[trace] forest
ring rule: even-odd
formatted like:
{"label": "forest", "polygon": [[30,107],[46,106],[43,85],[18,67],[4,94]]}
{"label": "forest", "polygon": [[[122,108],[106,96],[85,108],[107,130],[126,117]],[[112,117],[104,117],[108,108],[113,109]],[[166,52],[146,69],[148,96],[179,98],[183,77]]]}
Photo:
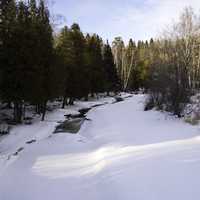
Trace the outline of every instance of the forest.
{"label": "forest", "polygon": [[127,47],[120,37],[115,39],[113,43],[113,54],[120,78],[122,81],[122,86],[123,90],[137,90],[140,88],[144,88],[149,95],[148,99],[146,103],[145,110],[148,110],[156,107],[161,110],[166,110],[180,117],[183,115],[183,111],[191,96],[195,94],[199,91],[200,83],[200,25],[199,16],[196,15],[191,7],[186,7],[182,13],[178,21],[173,23],[167,27],[157,39],[152,39],[149,41],[138,41],[137,45],[131,38]]}
{"label": "forest", "polygon": [[34,105],[36,113],[41,114],[44,121],[46,110],[47,102],[59,98],[63,98],[63,109],[66,104],[73,104],[74,99],[79,98],[85,98],[86,101],[89,94],[94,95],[94,93],[105,92],[109,94],[110,90],[116,92],[120,90],[120,84],[113,58],[111,48],[108,42],[104,43],[102,39],[96,34],[91,35],[87,34],[83,34],[78,24],[73,24],[70,28],[66,26],[57,34],[54,34],[50,20],[50,16],[49,11],[43,0],[37,2],[34,0],[26,3],[22,1],[17,2],[13,0],[1,1],[1,27],[0,32],[1,44],[0,48],[1,52],[0,62],[1,66],[0,71],[0,94],[2,102],[6,102],[8,107],[13,107],[14,112],[13,120],[18,123],[22,123],[26,105]]}
{"label": "forest", "polygon": [[[200,194],[200,87],[200,13],[195,12],[200,8],[200,0],[43,0],[0,0],[0,200],[155,200],[200,200]],[[51,1],[55,3],[55,7],[51,7]],[[155,31],[161,29],[157,36]],[[177,20],[169,21],[173,17]]]}
{"label": "forest", "polygon": [[21,123],[25,115],[26,105],[34,105],[36,113],[41,114],[42,121],[44,120],[48,101],[52,101],[56,99],[63,99],[62,107],[68,104],[73,104],[75,99],[83,99],[87,101],[89,95],[94,96],[94,94],[115,92],[124,91],[138,91],[140,88],[150,95],[146,103],[145,110],[156,108],[169,111],[180,117],[182,116],[182,112],[191,95],[198,91],[200,86],[199,82],[200,70],[200,27],[199,18],[190,7],[186,8],[181,15],[179,20],[171,25],[162,33],[160,37],[146,41],[135,41],[131,38],[128,44],[124,43],[121,37],[115,38],[111,45],[96,34],[86,34],[82,32],[79,25],[75,23],[69,27],[65,25],[60,31],[55,32],[52,25],[50,13],[47,6],[43,0],[38,1],[32,0],[27,2],[11,0],[2,0],[0,6],[1,11],[0,48],[0,94],[1,102],[6,103],[8,108],[13,108],[13,120],[17,123]]}

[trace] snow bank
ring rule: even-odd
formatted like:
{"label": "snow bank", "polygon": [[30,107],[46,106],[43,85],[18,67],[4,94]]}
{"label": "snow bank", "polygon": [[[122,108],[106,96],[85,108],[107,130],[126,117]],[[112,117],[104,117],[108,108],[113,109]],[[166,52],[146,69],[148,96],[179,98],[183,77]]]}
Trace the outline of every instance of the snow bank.
{"label": "snow bank", "polygon": [[[51,128],[47,125],[32,132],[38,137],[43,139],[26,146],[16,159],[6,166],[0,176],[0,199],[5,200],[42,200],[44,199],[53,200],[57,199],[62,200],[108,200],[112,199],[121,200],[178,200],[186,200],[190,199],[195,200],[199,200],[200,192],[199,188],[200,182],[200,158],[199,160],[200,148],[199,127],[188,124],[182,120],[157,111],[143,112],[145,95],[134,95],[134,96],[116,104],[108,104],[100,107],[96,107],[89,112],[87,116],[92,121],[86,121],[83,125],[79,133],[75,135],[65,134],[60,134],[48,136]],[[66,111],[57,110],[52,118],[61,116]],[[78,106],[76,105],[70,109],[75,110]]]}
{"label": "snow bank", "polygon": [[30,141],[38,142],[47,138],[51,136],[54,131],[56,126],[61,122],[66,120],[65,115],[72,114],[79,114],[78,110],[85,108],[94,107],[92,106],[110,103],[114,102],[114,98],[106,97],[107,98],[95,99],[89,99],[91,100],[86,102],[84,101],[76,101],[74,105],[66,107],[66,109],[58,109],[59,104],[57,103],[59,102],[53,103],[56,109],[54,111],[48,112],[45,118],[45,121],[43,122],[40,121],[40,117],[36,116],[33,120],[33,124],[29,125],[23,125],[25,124],[15,126],[13,127],[8,135],[2,136],[0,138],[0,174],[1,174],[4,168],[17,159],[20,153],[21,155],[20,151],[18,154],[19,149],[24,149],[28,147],[30,143]]}
{"label": "snow bank", "polygon": [[200,93],[199,93],[195,95],[190,98],[190,102],[191,103],[187,104],[186,108],[185,108],[183,113],[184,115],[185,121],[195,125],[196,123],[197,125],[200,119]]}

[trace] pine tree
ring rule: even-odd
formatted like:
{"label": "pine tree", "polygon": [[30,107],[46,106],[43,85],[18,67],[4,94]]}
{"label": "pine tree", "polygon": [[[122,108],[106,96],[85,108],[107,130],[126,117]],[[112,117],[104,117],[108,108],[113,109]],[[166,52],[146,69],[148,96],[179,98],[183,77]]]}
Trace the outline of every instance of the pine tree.
{"label": "pine tree", "polygon": [[38,87],[36,87],[36,94],[39,96],[38,103],[42,113],[42,119],[43,121],[45,116],[46,110],[47,101],[53,97],[52,88],[53,87],[51,87],[53,83],[51,81],[52,70],[53,66],[52,65],[54,57],[53,40],[52,28],[51,27],[49,17],[49,13],[48,9],[45,5],[43,0],[39,1],[38,15],[38,19],[39,25],[38,30],[40,34],[39,34],[38,38],[39,42],[38,46],[39,60],[39,66],[37,76],[38,76],[37,80],[39,84],[38,83]]}
{"label": "pine tree", "polygon": [[21,52],[21,48],[23,43],[19,46],[20,40],[19,35],[20,37],[20,27],[25,20],[25,5],[21,2],[17,8],[15,1],[4,1],[2,5],[2,24],[3,28],[2,37],[2,41],[3,45],[2,46],[3,50],[2,61],[2,74],[1,93],[3,100],[9,102],[13,101],[14,105],[14,120],[18,123],[20,123],[22,118],[22,99],[24,94],[22,82],[21,78],[23,73],[22,67],[19,56]]}
{"label": "pine tree", "polygon": [[71,46],[70,51],[71,59],[71,63],[69,67],[69,77],[67,89],[69,98],[70,98],[70,104],[73,104],[74,99],[76,98],[80,98],[85,96],[87,92],[87,88],[85,89],[86,74],[85,61],[85,39],[83,33],[82,33],[78,24],[73,24],[71,27],[70,32],[70,36]]}
{"label": "pine tree", "polygon": [[102,42],[101,38],[98,37],[100,36],[93,34],[95,35],[89,36],[88,34],[86,38],[87,40],[87,52],[86,50],[87,56],[87,61],[88,75],[90,88],[90,92],[92,95],[93,97],[94,93],[103,92],[105,88],[105,77],[103,65],[102,50]]}
{"label": "pine tree", "polygon": [[2,0],[0,3],[0,9],[1,13],[0,18],[0,27],[1,25],[0,34],[0,58],[1,70],[0,68],[1,74],[0,86],[1,94],[1,98],[6,101],[11,101],[11,97],[9,97],[11,84],[11,79],[9,76],[9,71],[11,71],[14,64],[14,62],[16,55],[15,51],[16,49],[13,44],[15,35],[16,21],[16,5],[14,0]]}
{"label": "pine tree", "polygon": [[61,31],[57,40],[57,42],[56,49],[59,56],[60,61],[59,70],[61,71],[60,76],[62,82],[60,86],[61,90],[61,96],[63,97],[63,101],[62,108],[64,108],[66,103],[69,91],[70,79],[70,72],[71,74],[73,69],[72,67],[74,58],[72,54],[72,42],[69,28],[66,25]]}
{"label": "pine tree", "polygon": [[119,79],[117,73],[117,69],[114,63],[114,61],[112,51],[110,46],[107,40],[107,44],[104,45],[103,54],[103,64],[105,72],[106,81],[106,85],[105,89],[106,89],[108,96],[110,91],[118,91],[120,88],[120,84]]}

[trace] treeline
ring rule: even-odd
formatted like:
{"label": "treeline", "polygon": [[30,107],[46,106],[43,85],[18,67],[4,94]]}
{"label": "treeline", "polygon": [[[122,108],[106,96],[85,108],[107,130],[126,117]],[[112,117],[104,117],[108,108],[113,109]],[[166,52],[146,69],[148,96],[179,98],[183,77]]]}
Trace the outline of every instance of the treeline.
{"label": "treeline", "polygon": [[191,8],[186,8],[182,14],[179,21],[164,31],[161,38],[148,41],[141,41],[135,42],[131,38],[127,46],[120,37],[114,39],[111,47],[108,43],[104,43],[102,39],[97,35],[83,34],[78,24],[74,24],[70,27],[65,26],[58,34],[54,33],[52,28],[49,11],[43,0],[18,1],[12,0],[2,0],[0,3],[0,98],[1,102],[7,103],[7,106],[13,108],[13,118],[15,122],[21,123],[25,115],[26,104],[35,106],[35,111],[42,116],[42,120],[44,120],[48,101],[54,100],[61,97],[63,101],[63,108],[68,104],[73,104],[74,100],[83,98],[87,100],[89,95],[94,96],[95,93],[105,92],[109,95],[111,91],[116,92],[120,90],[128,91],[137,90],[141,88],[145,89],[149,94],[149,98],[145,109],[150,109],[154,107],[172,112],[180,117],[183,110],[191,95],[199,90],[200,86],[200,17],[195,15]]}
{"label": "treeline", "polygon": [[120,82],[118,77],[116,68],[114,62],[111,48],[107,41],[105,45],[102,40],[97,34],[91,35],[87,34],[85,38],[78,25],[78,24],[73,24],[70,28],[66,27],[63,28],[57,38],[56,43],[56,50],[60,59],[60,63],[61,80],[64,82],[60,85],[61,93],[63,97],[63,108],[67,102],[67,99],[69,99],[69,104],[73,104],[73,100],[76,98],[80,98],[84,97],[86,101],[90,93],[93,97],[95,93],[106,92],[109,96],[109,92],[112,91],[116,92],[120,90]]}
{"label": "treeline", "polygon": [[193,8],[186,8],[180,17],[179,21],[175,23],[170,27],[163,34],[163,38],[157,41],[154,45],[152,51],[152,57],[150,70],[148,83],[148,87],[150,95],[150,98],[148,102],[147,108],[154,106],[172,112],[176,115],[180,117],[184,114],[183,111],[190,98],[190,96],[199,91],[200,87],[200,25],[199,16],[196,16],[192,9]]}
{"label": "treeline", "polygon": [[74,99],[83,97],[87,100],[89,94],[94,95],[94,93],[116,91],[120,90],[120,82],[118,78],[117,73],[113,59],[111,48],[108,43],[104,44],[101,38],[97,35],[83,35],[78,24],[73,24],[70,28],[64,27],[59,35],[54,36],[50,20],[49,11],[43,0],[38,1],[32,0],[26,2],[22,1],[8,0],[2,0],[0,3],[0,85],[0,96],[1,102],[6,102],[9,107],[13,107],[14,113],[13,118],[15,122],[20,123],[23,121],[25,106],[28,104],[34,105],[37,113],[42,115],[42,120],[44,120],[48,100],[52,100],[63,97],[63,108],[66,103],[73,104]]}
{"label": "treeline", "polygon": [[200,17],[193,12],[192,8],[186,8],[180,17],[179,21],[173,24],[164,31],[161,38],[155,40],[151,39],[150,41],[139,41],[136,45],[131,39],[128,46],[124,46],[123,42],[120,38],[116,38],[113,44],[113,52],[116,64],[125,90],[131,90],[140,88],[144,88],[149,94],[149,98],[145,109],[150,109],[154,107],[172,112],[179,117],[183,115],[183,111],[190,98],[190,96],[199,91],[200,87]]}
{"label": "treeline", "polygon": [[116,37],[112,44],[112,49],[115,65],[116,63],[117,70],[121,80],[123,90],[128,91],[137,90],[141,88],[147,88],[147,83],[149,72],[150,62],[152,59],[152,51],[154,44],[154,40],[152,39],[149,41],[143,41],[139,40],[138,42],[133,41],[133,39],[130,39],[128,45],[127,44],[126,46],[121,37]]}

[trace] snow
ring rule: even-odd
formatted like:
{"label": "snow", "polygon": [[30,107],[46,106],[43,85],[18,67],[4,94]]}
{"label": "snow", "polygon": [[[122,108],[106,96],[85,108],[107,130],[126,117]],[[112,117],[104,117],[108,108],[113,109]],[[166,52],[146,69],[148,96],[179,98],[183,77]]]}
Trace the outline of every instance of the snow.
{"label": "snow", "polygon": [[198,124],[198,123],[200,119],[200,93],[196,93],[195,95],[190,98],[190,101],[186,106],[183,112],[184,117],[186,122],[188,122],[192,124]]}
{"label": "snow", "polygon": [[[0,199],[5,200],[41,200],[45,199],[52,200],[59,199],[82,200],[108,200],[112,199],[121,200],[163,200],[176,199],[187,200],[189,199],[198,200],[200,195],[199,184],[200,186],[200,145],[199,126],[193,126],[186,123],[181,119],[176,118],[166,113],[162,113],[157,111],[143,111],[143,104],[145,100],[145,95],[134,95],[133,97],[125,99],[125,101],[114,104],[112,104],[114,98],[100,99],[96,102],[78,102],[67,110],[59,109],[48,115],[46,122],[37,122],[30,126],[20,126],[13,129],[11,134],[5,138],[0,143]],[[62,133],[54,135],[51,134],[56,126],[56,121],[64,120],[63,114],[75,112],[81,107],[88,107],[103,102],[109,104],[94,108],[89,112],[87,116],[92,121],[86,121],[77,135],[72,134]],[[13,156],[12,153],[16,151],[20,147],[25,147],[17,156]],[[36,142],[28,145],[26,142],[31,139],[36,139]],[[8,160],[3,158],[11,154],[11,159]],[[127,93],[122,95],[127,97]]]}

